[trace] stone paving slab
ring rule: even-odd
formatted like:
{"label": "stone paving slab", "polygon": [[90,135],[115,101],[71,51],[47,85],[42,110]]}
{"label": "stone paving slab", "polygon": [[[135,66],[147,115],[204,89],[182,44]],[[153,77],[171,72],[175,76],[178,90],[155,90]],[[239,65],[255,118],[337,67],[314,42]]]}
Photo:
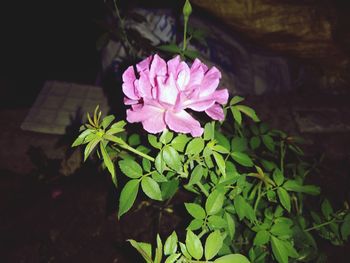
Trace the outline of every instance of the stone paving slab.
{"label": "stone paving slab", "polygon": [[23,130],[31,131],[50,134],[57,134],[62,135],[66,133],[66,128],[77,115],[82,115],[82,121],[85,121],[85,112],[93,112],[96,106],[99,105],[102,112],[107,113],[108,111],[108,103],[101,87],[89,85],[84,85],[58,81],[46,81],[44,86],[21,126]]}

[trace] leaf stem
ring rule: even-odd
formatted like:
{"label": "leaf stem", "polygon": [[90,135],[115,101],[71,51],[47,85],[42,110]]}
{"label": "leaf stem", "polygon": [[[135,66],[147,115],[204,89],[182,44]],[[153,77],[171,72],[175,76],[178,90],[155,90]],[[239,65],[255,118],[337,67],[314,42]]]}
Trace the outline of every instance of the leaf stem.
{"label": "leaf stem", "polygon": [[318,229],[322,227],[330,224],[336,221],[336,218],[334,218],[329,221],[322,223],[318,225],[316,225],[312,227],[306,229],[303,231],[307,232]]}
{"label": "leaf stem", "polygon": [[124,149],[134,153],[142,157],[147,159],[152,162],[156,161],[155,160],[154,158],[134,148],[125,143],[126,144],[119,144],[120,147]]}
{"label": "leaf stem", "polygon": [[256,211],[261,198],[261,190],[262,182],[260,181],[258,185],[258,195],[256,201],[254,205],[254,214],[256,214]]}

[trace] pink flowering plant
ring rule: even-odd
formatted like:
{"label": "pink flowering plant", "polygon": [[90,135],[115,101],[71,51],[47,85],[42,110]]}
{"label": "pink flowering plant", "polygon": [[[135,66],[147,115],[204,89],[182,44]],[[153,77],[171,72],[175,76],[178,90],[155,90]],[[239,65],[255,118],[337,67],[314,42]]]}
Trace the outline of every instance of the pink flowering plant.
{"label": "pink flowering plant", "polygon": [[[184,204],[188,217],[184,218],[187,228],[163,237],[157,234],[155,244],[128,240],[147,263],[195,262],[236,263],[259,262],[306,262],[322,258],[313,234],[318,234],[336,245],[344,243],[350,234],[350,218],[347,204],[343,209],[335,210],[327,199],[322,200],[321,209],[306,206],[304,202],[307,197],[320,195],[320,188],[306,183],[306,175],[314,171],[314,167],[304,160],[304,153],[297,144],[297,138],[278,130],[270,130],[266,124],[261,122],[252,108],[242,104],[244,98],[236,96],[230,99],[227,89],[220,86],[221,72],[215,67],[209,67],[197,59],[187,63],[178,54],[167,61],[155,54],[127,68],[122,76],[123,82],[122,87],[126,108],[126,120],[114,121],[115,117],[111,115],[102,118],[97,107],[92,117],[88,114],[88,122],[81,127],[81,133],[72,146],[85,145],[84,160],[95,150],[110,174],[115,185],[120,191],[118,218],[130,211],[138,198],[148,198],[150,203],[157,203],[159,218],[162,213],[175,213],[171,201],[179,191],[189,192],[193,198]],[[130,134],[126,132],[126,123],[138,123],[146,133]],[[186,29],[191,7],[187,0],[184,7],[185,34],[183,50],[186,50]],[[127,182],[121,186],[116,185],[119,176],[126,176]]]}

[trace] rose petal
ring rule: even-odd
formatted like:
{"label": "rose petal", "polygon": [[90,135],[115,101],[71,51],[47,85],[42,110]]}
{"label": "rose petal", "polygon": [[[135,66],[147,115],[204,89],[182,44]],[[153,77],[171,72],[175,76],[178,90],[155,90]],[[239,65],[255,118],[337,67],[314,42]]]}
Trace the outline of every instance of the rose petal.
{"label": "rose petal", "polygon": [[166,62],[156,54],[156,55],[153,56],[153,59],[150,67],[149,76],[150,83],[154,86],[155,86],[155,80],[157,77],[158,76],[166,76],[167,72],[167,69]]}
{"label": "rose petal", "polygon": [[138,100],[139,98],[140,97],[136,95],[134,83],[136,79],[136,78],[133,67],[131,66],[127,68],[127,69],[123,74],[122,76],[123,82],[122,88],[123,92],[128,98]]}
{"label": "rose petal", "polygon": [[148,74],[144,72],[142,72],[141,71],[139,80],[137,82],[137,88],[139,96],[143,98],[152,98],[152,87],[150,82],[148,78]]}
{"label": "rose petal", "polygon": [[181,62],[178,68],[178,74],[174,76],[177,76],[176,82],[177,82],[179,90],[185,90],[185,89],[188,84],[190,80],[190,70],[188,66],[185,62]]}
{"label": "rose petal", "polygon": [[214,105],[206,110],[205,111],[209,117],[210,116],[212,119],[217,120],[224,120],[224,113],[222,107],[218,104],[214,104]]}
{"label": "rose petal", "polygon": [[143,128],[147,131],[151,133],[158,133],[163,131],[166,127],[166,125],[164,121],[164,109],[160,108],[150,105],[144,105],[142,108],[134,110],[127,110],[127,121],[131,123],[138,122],[142,122]]}
{"label": "rose petal", "polygon": [[199,96],[207,96],[211,94],[215,91],[218,86],[221,75],[220,71],[215,67],[212,67],[204,76],[203,80],[201,84],[201,95]]}
{"label": "rose petal", "polygon": [[190,100],[184,103],[184,106],[185,104],[186,108],[189,108],[195,111],[203,111],[209,108],[213,105],[215,104],[215,99],[211,97],[204,97],[206,98],[202,98]]}
{"label": "rose petal", "polygon": [[227,103],[228,102],[229,94],[228,90],[226,89],[219,89],[221,90],[217,90],[213,93],[212,97],[216,100],[215,101],[218,103],[223,105]]}
{"label": "rose petal", "polygon": [[137,70],[139,73],[144,71],[148,71],[149,69],[150,64],[152,60],[153,56],[150,56],[146,58],[140,62],[136,65]]}
{"label": "rose petal", "polygon": [[175,77],[176,76],[178,72],[177,71],[178,67],[180,63],[180,56],[178,55],[176,56],[172,59],[167,62],[168,72],[168,74],[172,73]]}
{"label": "rose petal", "polygon": [[169,110],[165,112],[165,121],[169,128],[170,129],[176,132],[185,133],[191,133],[192,136],[195,137],[201,136],[203,132],[203,128],[201,128],[200,123],[184,110],[178,112],[174,112]]}
{"label": "rose petal", "polygon": [[158,91],[157,96],[158,94],[158,99],[161,103],[162,102],[172,105],[175,105],[176,100],[179,93],[176,86],[174,78],[172,74],[171,73],[169,77],[166,82],[167,83],[162,83],[162,81],[158,81],[158,79],[157,78],[158,87]]}

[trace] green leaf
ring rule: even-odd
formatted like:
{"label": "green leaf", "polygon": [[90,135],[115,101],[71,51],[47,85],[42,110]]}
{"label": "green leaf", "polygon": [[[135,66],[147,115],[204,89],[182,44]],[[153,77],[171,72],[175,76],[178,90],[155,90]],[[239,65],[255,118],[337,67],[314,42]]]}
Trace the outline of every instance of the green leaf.
{"label": "green leaf", "polygon": [[223,244],[223,240],[221,236],[220,231],[217,230],[211,233],[210,233],[206,240],[205,245],[205,259],[208,260],[212,259],[213,257],[217,255]]}
{"label": "green leaf", "polygon": [[234,205],[236,212],[237,213],[240,220],[242,220],[246,215],[246,202],[242,196],[240,195],[239,195],[234,198]]}
{"label": "green leaf", "polygon": [[205,210],[199,205],[195,203],[185,203],[186,210],[187,210],[190,215],[197,219],[204,219],[206,215]]}
{"label": "green leaf", "polygon": [[234,160],[238,163],[243,166],[250,167],[252,167],[254,165],[252,160],[251,159],[247,154],[240,152],[232,152],[231,155]]}
{"label": "green leaf", "polygon": [[250,263],[250,261],[244,256],[240,254],[230,254],[221,257],[215,260],[214,263]]}
{"label": "green leaf", "polygon": [[330,219],[330,218],[333,213],[333,209],[331,205],[331,204],[328,199],[326,199],[322,202],[321,206],[321,210],[323,214],[326,219]]}
{"label": "green leaf", "polygon": [[166,164],[163,157],[162,151],[160,151],[156,157],[155,160],[155,166],[157,171],[161,174],[163,173],[166,168]]}
{"label": "green leaf", "polygon": [[200,57],[201,55],[200,53],[195,50],[191,50],[187,49],[184,52],[183,50],[183,54],[190,59],[193,60]]}
{"label": "green leaf", "polygon": [[151,175],[152,179],[154,179],[157,183],[161,183],[169,181],[168,180],[164,175],[157,172],[158,171],[153,171]]}
{"label": "green leaf", "polygon": [[179,187],[179,180],[177,179],[173,179],[167,182],[162,183],[161,186],[162,195],[164,200],[168,199],[174,196],[177,191]]}
{"label": "green leaf", "polygon": [[171,143],[171,146],[176,150],[180,152],[183,152],[185,148],[186,145],[190,139],[189,137],[184,134],[180,134],[174,138]]}
{"label": "green leaf", "polygon": [[166,239],[164,246],[164,255],[168,255],[176,253],[177,249],[177,245],[178,239],[177,235],[175,231],[173,231],[171,235]]}
{"label": "green leaf", "polygon": [[187,250],[192,257],[198,260],[202,258],[203,254],[203,247],[199,238],[190,230],[188,230],[186,236],[186,246]]}
{"label": "green leaf", "polygon": [[128,139],[128,144],[131,146],[136,146],[140,144],[141,143],[140,139],[140,135],[136,134],[132,134]]}
{"label": "green leaf", "polygon": [[139,186],[139,180],[135,179],[133,179],[126,183],[124,187],[121,192],[119,201],[119,205],[118,218],[119,218],[130,209],[135,201],[138,192]]}
{"label": "green leaf", "polygon": [[152,248],[150,244],[146,243],[138,242],[134,240],[130,239],[128,240],[133,247],[139,252],[146,261],[148,263],[152,263]]}
{"label": "green leaf", "polygon": [[271,236],[271,240],[272,250],[274,255],[276,259],[279,263],[288,263],[288,251],[281,240],[273,236]]}
{"label": "green leaf", "polygon": [[122,172],[127,176],[131,178],[140,178],[142,175],[142,168],[136,161],[129,159],[119,160],[118,164]]}
{"label": "green leaf", "polygon": [[234,119],[240,126],[242,123],[242,117],[241,113],[235,106],[231,106],[230,109],[234,118]]}
{"label": "green leaf", "polygon": [[168,166],[177,172],[182,170],[182,166],[179,154],[178,153],[174,148],[169,145],[168,145],[163,148],[162,155],[165,162]]}
{"label": "green leaf", "polygon": [[213,215],[219,212],[222,208],[224,201],[225,197],[223,193],[218,190],[214,190],[214,191],[210,193],[206,201],[205,205],[205,209],[208,215]]}
{"label": "green leaf", "polygon": [[215,161],[218,166],[221,173],[223,177],[226,177],[226,168],[225,161],[221,154],[218,153],[214,151],[213,154]]}
{"label": "green leaf", "polygon": [[143,169],[147,172],[150,172],[151,167],[151,163],[148,159],[144,158],[142,160],[142,165]]}
{"label": "green leaf", "polygon": [[281,221],[279,222],[276,220],[275,224],[271,227],[270,232],[274,235],[280,237],[290,236],[292,235],[292,231],[291,226],[289,222],[285,222]]}
{"label": "green leaf", "polygon": [[302,192],[310,195],[319,195],[320,193],[320,187],[313,185],[303,185],[302,188]]}
{"label": "green leaf", "polygon": [[231,152],[225,147],[221,145],[217,144],[211,147],[212,150],[223,154],[227,154]]}
{"label": "green leaf", "polygon": [[155,252],[155,256],[154,263],[161,263],[163,252],[163,246],[162,241],[158,233],[157,236],[157,247]]}
{"label": "green leaf", "polygon": [[253,136],[250,140],[250,146],[253,150],[257,149],[260,145],[261,144],[261,140],[260,137],[256,136]]}
{"label": "green leaf", "polygon": [[347,240],[350,234],[350,214],[347,214],[344,219],[344,221],[341,226],[340,229],[341,235],[343,239],[343,240]]}
{"label": "green leaf", "polygon": [[115,135],[113,134],[119,133],[123,131],[124,131],[124,127],[126,124],[126,122],[124,121],[118,121],[118,122],[113,124],[106,132],[106,134],[111,135]]}
{"label": "green leaf", "polygon": [[161,45],[156,48],[159,49],[159,50],[171,53],[180,54],[182,50],[181,50],[180,46],[179,48],[176,44],[170,44],[166,45]]}
{"label": "green leaf", "polygon": [[105,117],[104,117],[101,123],[102,128],[105,129],[110,125],[115,118],[113,115],[109,115]]}
{"label": "green leaf", "polygon": [[210,122],[206,123],[206,124],[204,128],[204,140],[212,140],[214,138],[215,128],[215,122]]}
{"label": "green leaf", "polygon": [[284,188],[289,191],[300,192],[312,195],[319,195],[320,193],[320,188],[316,186],[312,185],[301,185],[298,181],[294,180],[288,180],[283,184],[283,188]]}
{"label": "green leaf", "polygon": [[158,140],[156,136],[151,134],[148,134],[148,140],[151,146],[152,146],[157,149],[161,149],[162,145],[159,141],[158,143]]}
{"label": "green leaf", "polygon": [[225,218],[228,230],[228,233],[232,241],[233,237],[234,239],[235,229],[235,222],[232,217],[229,213],[225,212]]}
{"label": "green leaf", "polygon": [[245,138],[236,136],[236,137],[233,138],[231,142],[231,147],[232,151],[239,152],[243,152],[247,150],[247,139]]}
{"label": "green leaf", "polygon": [[162,199],[162,195],[158,183],[150,177],[143,177],[141,181],[141,186],[144,193],[151,199],[161,201]]}
{"label": "green leaf", "polygon": [[260,246],[265,244],[269,242],[270,238],[270,233],[268,231],[264,230],[260,230],[256,235],[253,242],[255,246]]}
{"label": "green leaf", "polygon": [[207,220],[208,220],[208,225],[211,230],[227,228],[226,220],[224,219],[220,216],[216,215],[211,215],[213,216],[209,216]]}
{"label": "green leaf", "polygon": [[191,174],[190,180],[189,181],[189,185],[192,185],[197,183],[201,180],[204,173],[204,169],[203,168],[199,163],[193,170]]}
{"label": "green leaf", "polygon": [[186,229],[186,230],[190,230],[194,231],[200,229],[203,225],[204,222],[203,219],[193,219],[190,223]]}
{"label": "green leaf", "polygon": [[100,137],[96,137],[96,138],[90,141],[85,148],[84,153],[84,161],[86,161],[86,160],[90,154],[101,140],[101,138]]}
{"label": "green leaf", "polygon": [[268,125],[265,123],[261,123],[260,127],[259,128],[260,133],[263,134],[267,133],[269,129]]}
{"label": "green leaf", "polygon": [[191,155],[197,155],[203,150],[204,146],[204,140],[202,138],[198,137],[197,137],[193,139],[188,143],[186,150],[186,154]]}
{"label": "green leaf", "polygon": [[235,106],[237,110],[238,110],[246,115],[252,119],[253,121],[257,122],[261,121],[260,120],[253,109],[247,106],[243,105],[239,105]]}
{"label": "green leaf", "polygon": [[230,151],[231,146],[230,142],[226,136],[221,133],[217,130],[215,130],[215,135],[214,133],[215,140],[218,142],[216,143],[224,147],[229,151]]}
{"label": "green leaf", "polygon": [[87,129],[83,131],[74,142],[73,141],[72,147],[75,147],[84,143],[85,142],[85,138],[92,133],[92,130],[88,129]]}
{"label": "green leaf", "polygon": [[166,131],[165,129],[159,139],[159,141],[163,144],[167,144],[172,140],[173,136],[173,132],[170,131],[166,129]]}
{"label": "green leaf", "polygon": [[279,198],[280,202],[285,209],[289,212],[290,212],[291,208],[291,203],[290,196],[286,190],[284,188],[280,187],[277,190],[277,194]]}
{"label": "green leaf", "polygon": [[292,258],[298,258],[299,256],[298,252],[297,252],[293,246],[290,241],[283,241],[284,243],[284,245],[286,249],[288,252],[288,256]]}
{"label": "green leaf", "polygon": [[101,151],[104,163],[106,166],[112,177],[112,180],[115,185],[116,185],[116,177],[115,172],[114,165],[110,158],[110,157],[102,143],[100,145],[100,151]]}
{"label": "green leaf", "polygon": [[261,136],[262,138],[263,143],[270,151],[274,152],[275,150],[275,144],[272,137],[268,135],[263,135]]}
{"label": "green leaf", "polygon": [[179,242],[180,247],[181,251],[181,252],[187,259],[191,259],[192,258],[190,254],[189,254],[185,244],[181,242]]}
{"label": "green leaf", "polygon": [[283,184],[282,183],[284,182],[284,176],[281,171],[282,170],[276,169],[275,170],[273,174],[273,177],[274,181],[278,187],[279,186]]}
{"label": "green leaf", "polygon": [[182,255],[179,253],[175,253],[177,254],[173,254],[168,257],[165,262],[166,263],[173,263]]}
{"label": "green leaf", "polygon": [[229,105],[231,106],[239,103],[240,102],[241,102],[245,99],[239,96],[234,96],[230,101]]}

